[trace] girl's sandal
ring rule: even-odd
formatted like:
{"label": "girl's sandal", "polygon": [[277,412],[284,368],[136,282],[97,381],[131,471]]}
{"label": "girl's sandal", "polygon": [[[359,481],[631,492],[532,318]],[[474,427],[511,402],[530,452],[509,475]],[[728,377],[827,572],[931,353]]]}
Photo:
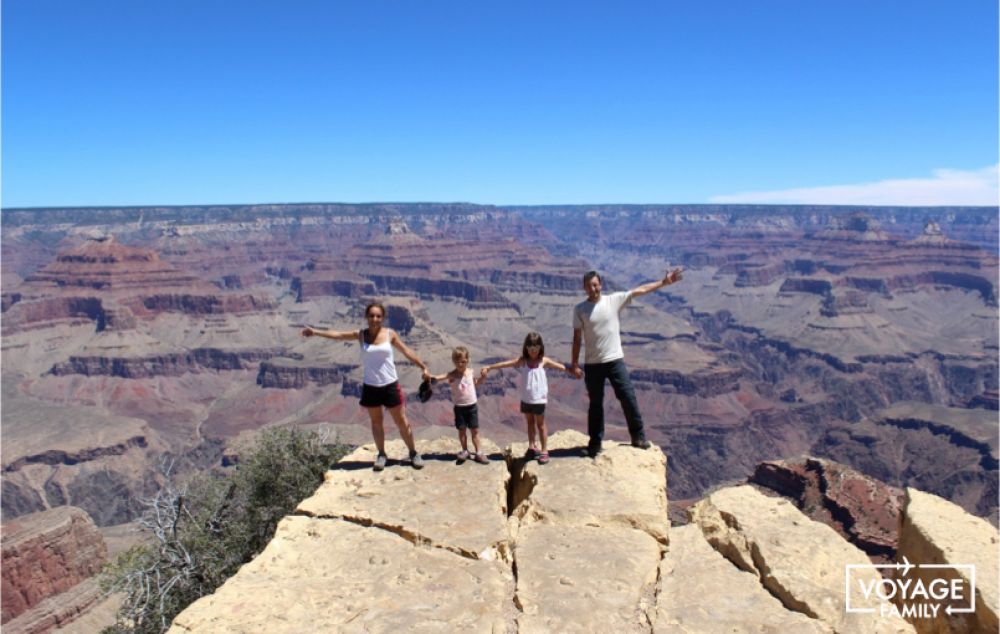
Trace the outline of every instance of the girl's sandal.
{"label": "girl's sandal", "polygon": [[541,464],[546,464],[549,462],[550,456],[549,458],[549,454],[546,450],[545,452],[541,452],[538,457],[538,463]]}

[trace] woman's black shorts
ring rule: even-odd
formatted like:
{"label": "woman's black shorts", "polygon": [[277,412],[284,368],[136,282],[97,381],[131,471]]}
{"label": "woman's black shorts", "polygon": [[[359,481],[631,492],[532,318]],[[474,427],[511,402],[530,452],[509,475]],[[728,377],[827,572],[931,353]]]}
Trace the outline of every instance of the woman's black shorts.
{"label": "woman's black shorts", "polygon": [[474,403],[466,406],[454,406],[455,426],[459,429],[466,428],[475,429],[479,428],[477,403]]}
{"label": "woman's black shorts", "polygon": [[538,415],[544,415],[545,411],[546,403],[539,403],[533,404],[531,403],[521,402],[520,406],[520,410],[522,413]]}
{"label": "woman's black shorts", "polygon": [[398,380],[394,382],[383,386],[375,386],[363,384],[360,405],[364,407],[380,407],[393,408],[404,403],[404,396],[399,385]]}

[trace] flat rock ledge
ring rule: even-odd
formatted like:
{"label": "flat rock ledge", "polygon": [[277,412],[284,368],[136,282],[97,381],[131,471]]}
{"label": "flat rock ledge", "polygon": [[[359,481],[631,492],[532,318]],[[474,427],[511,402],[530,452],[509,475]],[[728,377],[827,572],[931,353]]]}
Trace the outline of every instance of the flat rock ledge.
{"label": "flat rock ledge", "polygon": [[[281,524],[268,547],[213,594],[194,603],[176,618],[170,632],[480,632],[503,633],[594,632],[693,633],[738,632],[915,632],[913,625],[900,618],[845,611],[845,565],[862,566],[861,579],[881,580],[868,558],[829,527],[809,519],[785,500],[766,497],[748,485],[717,491],[691,508],[692,524],[671,530],[667,519],[666,458],[659,448],[644,450],[606,441],[605,451],[594,460],[581,455],[587,437],[575,431],[562,431],[549,438],[550,462],[544,466],[524,458],[525,442],[501,449],[486,442],[491,463],[457,462],[458,440],[444,437],[418,444],[427,464],[423,470],[412,469],[400,440],[388,443],[389,465],[383,472],[373,472],[374,446],[362,446],[328,471],[321,487]],[[910,512],[914,525],[924,524],[915,506]],[[969,518],[964,514],[943,520],[943,526]],[[926,544],[942,544],[936,535],[928,535]],[[996,548],[996,529],[986,538]]]}

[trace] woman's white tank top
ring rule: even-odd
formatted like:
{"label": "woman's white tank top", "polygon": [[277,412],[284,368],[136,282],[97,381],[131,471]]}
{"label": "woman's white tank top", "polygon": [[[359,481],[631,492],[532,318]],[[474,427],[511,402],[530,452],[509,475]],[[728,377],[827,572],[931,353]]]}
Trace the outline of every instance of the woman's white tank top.
{"label": "woman's white tank top", "polygon": [[377,387],[388,385],[398,380],[395,365],[391,339],[379,344],[370,344],[365,341],[365,331],[361,330],[359,337],[361,348],[361,353],[365,384]]}
{"label": "woman's white tank top", "polygon": [[521,374],[521,401],[525,403],[534,404],[543,404],[547,402],[547,379],[545,371],[542,366],[542,362],[540,359],[537,367],[531,368],[526,361],[519,369]]}

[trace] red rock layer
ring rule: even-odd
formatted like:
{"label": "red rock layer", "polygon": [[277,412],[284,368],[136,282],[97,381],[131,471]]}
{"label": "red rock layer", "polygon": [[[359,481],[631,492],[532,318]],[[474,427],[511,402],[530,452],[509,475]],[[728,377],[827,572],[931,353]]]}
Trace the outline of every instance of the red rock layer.
{"label": "red rock layer", "polygon": [[5,330],[10,331],[44,327],[57,322],[77,323],[94,322],[98,331],[135,329],[137,318],[148,318],[167,311],[198,315],[226,313],[245,314],[271,311],[277,306],[272,298],[261,295],[227,292],[164,261],[152,250],[125,246],[108,239],[92,240],[58,255],[55,261],[25,279],[16,292],[5,294],[3,304]]}
{"label": "red rock layer", "polygon": [[152,250],[135,248],[119,244],[112,238],[101,240],[89,240],[80,246],[58,255],[55,261],[25,279],[25,285],[35,291],[41,291],[46,288],[63,290],[78,289],[119,291],[131,289],[158,289],[162,292],[172,289],[199,290],[209,292],[213,290],[211,286],[192,275],[183,272],[163,261]]}
{"label": "red rock layer", "polygon": [[578,292],[579,274],[582,264],[557,260],[544,248],[511,239],[509,232],[497,230],[492,234],[482,231],[463,240],[460,231],[446,236],[422,237],[398,225],[392,225],[383,234],[338,256],[316,257],[294,282],[300,301],[321,295],[338,295],[352,297],[375,293],[408,293],[460,300],[481,308],[518,308],[502,294],[508,291]]}
{"label": "red rock layer", "polygon": [[2,551],[2,622],[5,623],[48,598],[66,591],[99,572],[109,555],[102,536],[86,512],[79,508],[65,506],[16,518],[3,526]]}
{"label": "red rock layer", "polygon": [[809,458],[801,461],[771,461],[760,464],[748,481],[762,486],[792,500],[808,517],[829,525],[876,560],[889,561],[894,557],[898,541],[898,525],[903,496],[903,491],[837,463],[818,459]]}

